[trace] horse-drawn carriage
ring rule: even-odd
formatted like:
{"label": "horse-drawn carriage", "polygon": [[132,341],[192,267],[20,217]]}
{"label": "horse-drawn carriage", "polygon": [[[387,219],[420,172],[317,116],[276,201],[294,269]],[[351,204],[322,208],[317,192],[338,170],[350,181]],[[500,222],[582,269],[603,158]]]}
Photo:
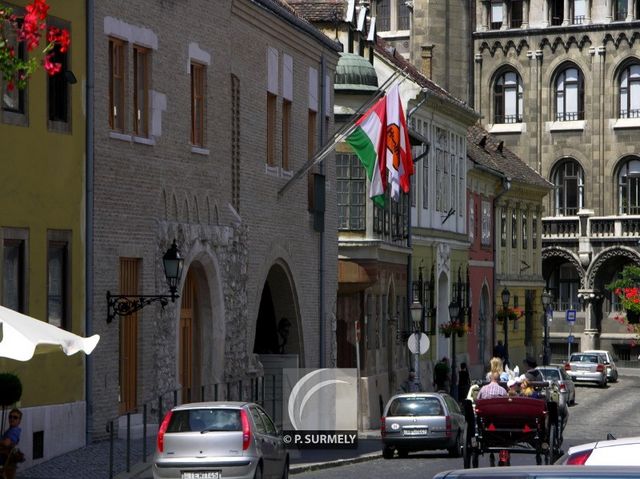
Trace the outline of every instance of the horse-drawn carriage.
{"label": "horse-drawn carriage", "polygon": [[551,464],[561,455],[562,433],[564,422],[563,414],[559,414],[557,396],[554,392],[554,385],[547,382],[530,383],[537,391],[536,396],[506,396],[487,399],[465,400],[466,429],[463,444],[464,468],[478,467],[479,456],[490,452],[490,465],[495,466],[495,453],[499,453],[501,465],[509,465],[510,453],[522,453],[535,454],[537,464]]}

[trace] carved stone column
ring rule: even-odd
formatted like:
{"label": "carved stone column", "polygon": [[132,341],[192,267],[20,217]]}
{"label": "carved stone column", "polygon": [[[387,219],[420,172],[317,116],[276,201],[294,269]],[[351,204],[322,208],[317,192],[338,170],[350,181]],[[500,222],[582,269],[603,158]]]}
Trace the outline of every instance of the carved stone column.
{"label": "carved stone column", "polygon": [[528,28],[529,20],[529,8],[530,0],[523,0],[523,10],[522,14],[523,16],[521,28],[524,29]]}
{"label": "carved stone column", "polygon": [[593,290],[580,290],[577,296],[581,299],[585,309],[585,327],[582,333],[581,350],[597,349],[599,346],[599,331],[597,327],[597,313],[596,308],[601,306],[601,297]]}
{"label": "carved stone column", "polygon": [[570,4],[569,0],[564,0],[563,9],[563,17],[562,26],[566,26],[571,24],[572,22],[570,18]]}

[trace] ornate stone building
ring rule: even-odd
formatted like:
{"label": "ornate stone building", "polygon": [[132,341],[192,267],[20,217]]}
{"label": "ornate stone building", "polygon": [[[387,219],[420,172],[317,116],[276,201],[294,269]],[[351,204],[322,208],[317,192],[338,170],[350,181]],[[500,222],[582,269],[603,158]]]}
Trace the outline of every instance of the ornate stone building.
{"label": "ornate stone building", "polygon": [[[628,263],[640,263],[638,244],[640,236],[640,144],[637,139],[640,128],[640,7],[636,1],[527,0],[521,1],[476,1],[475,29],[473,33],[475,57],[474,76],[474,106],[481,114],[486,128],[501,139],[519,156],[554,185],[553,193],[548,196],[542,226],[544,280],[553,294],[554,319],[550,325],[553,360],[566,359],[569,340],[573,350],[600,347],[611,349],[623,360],[637,357],[637,351],[624,327],[611,319],[619,310],[618,304],[606,287]],[[564,319],[568,310],[577,310],[577,321],[572,331]]]}

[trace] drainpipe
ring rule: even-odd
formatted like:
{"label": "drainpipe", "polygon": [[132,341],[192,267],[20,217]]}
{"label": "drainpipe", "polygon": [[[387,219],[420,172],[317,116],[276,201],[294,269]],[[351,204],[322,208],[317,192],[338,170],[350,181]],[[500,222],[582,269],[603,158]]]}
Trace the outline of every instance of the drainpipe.
{"label": "drainpipe", "polygon": [[[85,244],[86,253],[85,262],[85,331],[87,338],[93,334],[92,316],[93,302],[93,192],[94,171],[93,164],[94,158],[93,154],[94,86],[94,30],[93,26],[94,0],[86,0],[86,80],[85,98],[86,106],[86,156],[85,201],[86,205],[85,217],[86,221]],[[93,420],[92,381],[92,373],[93,361],[91,355],[85,355],[85,395],[86,413],[85,436],[86,445],[91,443],[91,427]]]}
{"label": "drainpipe", "polygon": [[[325,368],[325,355],[324,332],[325,324],[324,317],[325,313],[324,294],[324,243],[325,227],[324,229],[324,219],[322,230],[319,235],[319,327],[319,368]],[[325,82],[326,74],[326,66],[324,54],[321,57],[321,62],[320,69],[321,73],[320,84],[320,106],[321,116],[319,128],[320,128],[320,144],[324,144],[326,140],[326,132],[324,127],[326,120],[325,90],[327,86]],[[324,175],[324,162],[319,162],[319,174]],[[323,196],[323,200],[326,204],[326,196]],[[325,214],[323,207],[323,217]]]}

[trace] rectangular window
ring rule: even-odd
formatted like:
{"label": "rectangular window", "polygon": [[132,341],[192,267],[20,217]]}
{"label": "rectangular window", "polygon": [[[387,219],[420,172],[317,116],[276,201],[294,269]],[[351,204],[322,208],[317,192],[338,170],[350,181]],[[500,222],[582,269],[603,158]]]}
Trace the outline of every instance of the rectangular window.
{"label": "rectangular window", "polygon": [[523,18],[523,0],[512,0],[511,5],[511,15],[510,28],[519,28],[522,26]]}
{"label": "rectangular window", "polygon": [[398,24],[397,26],[397,30],[410,30],[410,20],[411,12],[405,0],[397,0],[397,20]]}
{"label": "rectangular window", "polygon": [[[9,114],[25,115],[26,111],[25,103],[26,89],[18,89],[16,78],[12,81],[12,87],[9,86],[9,82],[0,76],[0,91],[2,94],[2,100],[0,104],[1,109]],[[25,43],[23,40],[19,42],[12,28],[5,28],[7,45],[9,49],[13,49],[15,56],[23,61],[27,59]],[[3,120],[12,123],[5,113]],[[14,9],[14,13],[18,14],[23,12],[19,9]]]}
{"label": "rectangular window", "polygon": [[500,2],[495,2],[495,1],[491,3],[491,29],[494,30],[500,29],[502,27],[503,19],[503,5],[502,0],[498,1]]}
{"label": "rectangular window", "polygon": [[[52,76],[47,75],[48,105],[48,113],[49,129],[68,131],[70,120],[70,94],[69,79],[72,75],[69,63],[69,51],[61,52],[57,45],[52,51],[51,62],[60,64],[61,68],[60,72]],[[62,28],[69,28],[65,26]]]}
{"label": "rectangular window", "polygon": [[522,213],[522,248],[527,250],[528,246],[528,218],[526,213]]}
{"label": "rectangular window", "polygon": [[123,132],[125,127],[124,121],[125,77],[125,43],[124,41],[110,37],[109,42],[109,124],[111,129]]}
{"label": "rectangular window", "polygon": [[276,112],[277,96],[271,93],[267,93],[267,156],[267,166],[275,166],[275,144],[276,122]]}
{"label": "rectangular window", "polygon": [[69,288],[69,267],[68,263],[69,259],[68,242],[58,239],[50,239],[48,243],[48,270],[47,293],[47,318],[49,323],[58,327],[65,329],[70,329],[68,296]]}
{"label": "rectangular window", "polygon": [[365,230],[366,196],[366,174],[361,162],[355,155],[342,154],[338,154],[336,158],[337,162],[336,174],[337,176],[337,188],[338,210],[339,222],[337,227],[341,230]]}
{"label": "rectangular window", "polygon": [[513,249],[517,248],[517,216],[515,210],[512,213],[511,229],[512,239],[511,244]]}
{"label": "rectangular window", "polygon": [[483,246],[491,245],[491,239],[492,235],[491,230],[492,230],[491,219],[491,202],[482,200],[482,237],[481,241]]}
{"label": "rectangular window", "polygon": [[574,0],[573,24],[582,24],[585,22],[586,16],[587,11],[586,0]]}
{"label": "rectangular window", "polygon": [[134,133],[140,137],[148,137],[149,125],[149,79],[150,57],[150,50],[146,48],[138,46],[134,46],[133,50],[134,58],[134,85],[133,108],[133,115]]}
{"label": "rectangular window", "polygon": [[204,146],[205,99],[206,83],[205,77],[206,73],[206,67],[202,64],[191,62],[191,141],[192,145],[202,147]]}
{"label": "rectangular window", "polygon": [[506,247],[507,239],[507,225],[506,210],[502,208],[501,213],[501,245],[502,247]]}
{"label": "rectangular window", "polygon": [[290,160],[290,148],[291,126],[291,120],[292,102],[288,100],[283,100],[282,125],[282,169],[285,171],[291,171]]}
{"label": "rectangular window", "polygon": [[378,0],[376,3],[376,26],[378,31],[383,32],[391,30],[391,26],[390,22],[391,18],[391,0]]}
{"label": "rectangular window", "polygon": [[11,239],[5,238],[3,242],[3,272],[2,295],[2,304],[6,307],[22,313],[26,313],[26,296],[25,291],[26,285],[25,240],[21,239]]}
{"label": "rectangular window", "polygon": [[535,212],[532,216],[532,247],[534,250],[538,248],[537,241],[537,234],[538,230],[537,215]]}

